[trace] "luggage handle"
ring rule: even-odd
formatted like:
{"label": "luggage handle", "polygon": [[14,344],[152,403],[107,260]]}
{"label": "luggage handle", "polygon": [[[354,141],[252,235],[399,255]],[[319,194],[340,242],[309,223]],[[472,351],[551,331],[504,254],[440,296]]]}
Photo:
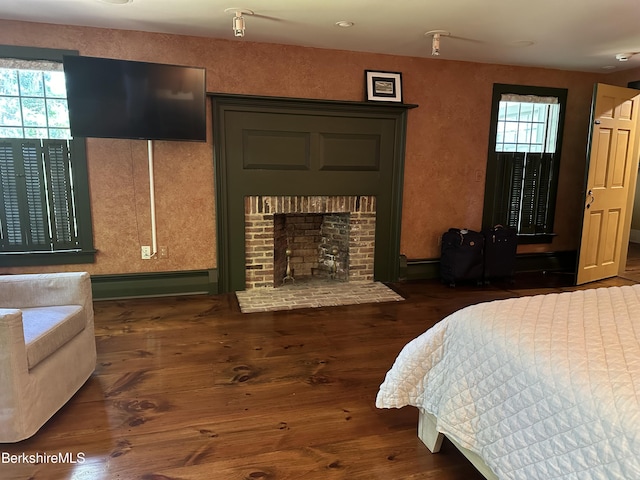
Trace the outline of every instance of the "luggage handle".
{"label": "luggage handle", "polygon": [[460,245],[461,247],[464,243],[464,235],[468,233],[468,229],[464,228],[459,230],[460,240]]}
{"label": "luggage handle", "polygon": [[[464,244],[464,235],[468,234],[469,232],[469,230],[465,228],[463,228],[458,231],[460,238],[460,246],[463,246]],[[470,245],[472,246],[476,243],[473,241],[471,241]]]}
{"label": "luggage handle", "polygon": [[[461,229],[450,228],[448,232],[454,232],[458,234],[460,238],[460,242],[459,246],[463,246],[464,244],[464,235],[468,234],[470,230],[465,228]],[[473,247],[474,242],[470,243]]]}
{"label": "luggage handle", "polygon": [[[496,224],[492,229],[495,233],[495,231],[500,229],[503,230],[504,228],[505,227],[501,224]],[[496,243],[496,236],[494,232],[492,235],[492,243]]]}

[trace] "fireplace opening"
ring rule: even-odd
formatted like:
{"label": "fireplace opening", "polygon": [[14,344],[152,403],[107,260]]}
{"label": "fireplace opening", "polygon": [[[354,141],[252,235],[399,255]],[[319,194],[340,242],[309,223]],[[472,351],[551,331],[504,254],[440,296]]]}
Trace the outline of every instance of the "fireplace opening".
{"label": "fireplace opening", "polygon": [[328,214],[308,213],[306,214],[274,214],[274,287],[298,281],[323,280],[347,281],[349,269],[349,237],[350,213],[332,213]]}
{"label": "fireplace opening", "polygon": [[246,289],[271,288],[297,283],[305,279],[344,282],[374,282],[374,270],[376,218],[376,198],[372,196],[246,196],[245,201],[245,261]]}

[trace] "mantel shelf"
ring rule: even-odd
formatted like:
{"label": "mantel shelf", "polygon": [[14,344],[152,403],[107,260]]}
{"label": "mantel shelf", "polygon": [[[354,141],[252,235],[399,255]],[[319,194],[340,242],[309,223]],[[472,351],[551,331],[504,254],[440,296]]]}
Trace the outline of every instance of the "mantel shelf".
{"label": "mantel shelf", "polygon": [[249,104],[253,106],[261,104],[268,105],[289,103],[293,106],[307,108],[313,105],[338,108],[342,107],[351,109],[360,107],[374,109],[402,109],[407,110],[419,107],[417,104],[408,104],[395,102],[373,101],[352,101],[344,100],[316,99],[289,97],[280,97],[238,94],[207,92],[207,96],[228,102],[237,102],[241,104]]}

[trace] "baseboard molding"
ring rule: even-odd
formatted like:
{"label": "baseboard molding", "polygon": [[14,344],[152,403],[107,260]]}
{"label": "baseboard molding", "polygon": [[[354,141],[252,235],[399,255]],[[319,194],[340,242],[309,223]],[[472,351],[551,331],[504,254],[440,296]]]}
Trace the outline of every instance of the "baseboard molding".
{"label": "baseboard molding", "polygon": [[[195,294],[213,294],[218,293],[218,272],[216,268],[207,270],[105,275],[91,275],[92,283],[93,299],[98,300]],[[516,272],[557,271],[571,272],[575,271],[577,252],[572,251],[519,254],[516,258]],[[439,279],[439,259],[419,259],[409,260],[401,255],[400,262],[400,281]]]}
{"label": "baseboard molding", "polygon": [[629,241],[633,243],[640,243],[640,230],[633,229],[631,230],[630,231],[630,237]]}
{"label": "baseboard molding", "polygon": [[[558,252],[526,253],[517,255],[516,260],[516,273],[535,272],[574,272],[576,267],[577,251],[560,251]],[[439,278],[440,271],[439,259],[419,259],[411,260],[401,257],[400,265],[400,280],[422,280],[435,279]]]}
{"label": "baseboard molding", "polygon": [[92,290],[94,300],[120,299],[124,298],[147,297],[194,294],[213,294],[218,292],[218,272],[216,268],[207,270],[147,273],[106,275],[92,275]]}
{"label": "baseboard molding", "polygon": [[407,259],[401,261],[400,274],[400,281],[422,280],[439,278],[439,259],[414,259],[412,260]]}
{"label": "baseboard molding", "polygon": [[575,249],[570,251],[547,252],[520,254],[516,256],[516,272],[524,273],[525,272],[556,272],[575,273],[577,266],[577,257],[578,253]]}

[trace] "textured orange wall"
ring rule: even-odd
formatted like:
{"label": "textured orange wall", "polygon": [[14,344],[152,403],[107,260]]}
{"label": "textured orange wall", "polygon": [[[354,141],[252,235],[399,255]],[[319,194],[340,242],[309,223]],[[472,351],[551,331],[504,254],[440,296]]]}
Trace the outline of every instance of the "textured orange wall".
{"label": "textured orange wall", "polygon": [[[613,73],[607,77],[606,82],[612,84],[626,87],[630,81],[640,81],[640,67],[616,73]],[[636,185],[634,206],[631,226],[633,242],[638,240],[638,231],[640,231],[640,181]]]}
{"label": "textured orange wall", "polygon": [[[492,88],[493,83],[510,83],[569,88],[556,224],[558,236],[552,245],[522,246],[521,251],[569,250],[577,247],[586,142],[593,83],[607,79],[605,75],[532,68],[502,66],[426,58],[415,58],[255,43],[246,38],[225,40],[127,31],[25,23],[0,20],[0,44],[77,49],[84,55],[207,67],[207,90],[214,92],[359,101],[364,98],[364,69],[403,72],[404,102],[419,104],[419,108],[410,110],[407,135],[401,251],[410,259],[439,257],[438,236],[450,226],[479,228],[481,222]],[[94,265],[68,266],[72,269],[84,268],[95,274],[203,269],[216,267],[213,162],[213,138],[206,143],[155,142],[158,242],[169,247],[168,260],[141,261],[139,245],[150,244],[150,231],[146,141],[91,139],[87,141],[95,246],[99,251]]]}
{"label": "textured orange wall", "polygon": [[640,67],[635,68],[619,72],[609,74],[604,81],[602,82],[626,87],[630,81],[640,81]]}

